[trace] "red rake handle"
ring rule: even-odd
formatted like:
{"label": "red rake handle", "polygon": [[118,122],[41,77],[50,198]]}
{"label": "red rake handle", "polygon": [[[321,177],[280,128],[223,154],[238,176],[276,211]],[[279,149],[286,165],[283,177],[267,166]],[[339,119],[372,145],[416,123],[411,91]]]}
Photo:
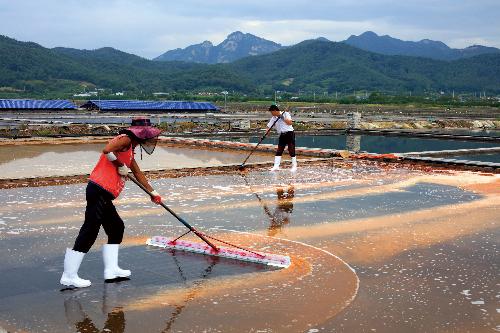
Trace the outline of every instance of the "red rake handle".
{"label": "red rake handle", "polygon": [[261,258],[265,258],[266,256],[248,249],[246,248],[241,247],[225,241],[219,239],[205,234],[206,237],[210,238],[225,244],[245,251],[256,255]]}
{"label": "red rake handle", "polygon": [[[185,226],[192,232],[201,239],[208,245],[216,251],[218,251],[218,248],[205,237],[205,235],[194,228],[192,226],[179,216],[165,204],[162,202],[160,202],[160,205],[164,208],[170,213],[179,221]],[[133,175],[128,174],[128,178],[134,182],[137,185],[145,192],[152,197],[153,196],[151,192],[145,188],[145,186],[132,176]]]}

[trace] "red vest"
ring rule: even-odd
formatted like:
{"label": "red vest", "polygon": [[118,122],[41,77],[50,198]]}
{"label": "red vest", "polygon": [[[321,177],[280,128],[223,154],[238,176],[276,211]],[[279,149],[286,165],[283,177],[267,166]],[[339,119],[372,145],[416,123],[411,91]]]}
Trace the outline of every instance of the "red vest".
{"label": "red vest", "polygon": [[[114,198],[117,198],[123,189],[125,184],[125,179],[118,173],[117,168],[113,163],[109,161],[105,155],[101,153],[100,159],[90,175],[90,180],[112,194]],[[124,152],[114,152],[118,160],[129,168],[130,168],[133,160],[133,152],[132,145]],[[121,134],[110,141],[111,142],[125,136],[125,134]]]}

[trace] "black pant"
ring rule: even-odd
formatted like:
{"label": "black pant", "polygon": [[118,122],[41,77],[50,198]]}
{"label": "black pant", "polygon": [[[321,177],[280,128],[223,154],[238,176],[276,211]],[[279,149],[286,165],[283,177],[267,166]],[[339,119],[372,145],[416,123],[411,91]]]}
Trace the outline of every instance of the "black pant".
{"label": "black pant", "polygon": [[124,231],[124,224],[117,212],[115,207],[112,202],[114,198],[112,194],[92,182],[89,182],[86,189],[86,195],[87,205],[85,213],[85,220],[76,239],[73,250],[86,253],[90,250],[98,235],[101,224],[108,237],[108,244],[120,244],[122,240]]}
{"label": "black pant", "polygon": [[287,145],[289,154],[291,157],[295,157],[295,136],[294,131],[289,131],[287,132],[281,133],[279,137],[278,148],[276,152],[275,156],[282,156],[284,150]]}

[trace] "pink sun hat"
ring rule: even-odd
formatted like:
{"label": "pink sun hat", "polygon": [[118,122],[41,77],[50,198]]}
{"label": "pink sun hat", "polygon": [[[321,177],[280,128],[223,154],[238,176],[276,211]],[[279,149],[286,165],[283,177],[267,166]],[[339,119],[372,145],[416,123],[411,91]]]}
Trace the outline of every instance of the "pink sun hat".
{"label": "pink sun hat", "polygon": [[153,139],[161,134],[161,130],[157,128],[152,126],[149,118],[141,117],[137,117],[132,119],[131,126],[119,132],[121,133],[127,131],[132,133],[139,141],[143,141]]}

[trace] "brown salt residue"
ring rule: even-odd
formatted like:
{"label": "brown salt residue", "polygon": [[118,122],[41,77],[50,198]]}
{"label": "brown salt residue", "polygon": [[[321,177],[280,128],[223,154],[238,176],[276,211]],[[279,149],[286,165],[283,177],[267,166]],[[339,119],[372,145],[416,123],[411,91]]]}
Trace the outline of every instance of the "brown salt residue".
{"label": "brown salt residue", "polygon": [[492,194],[500,194],[500,179],[496,176],[496,180],[492,182],[488,183],[482,183],[470,184],[462,186],[461,187],[467,190],[487,195]]}
{"label": "brown salt residue", "polygon": [[383,216],[330,223],[312,226],[290,228],[286,231],[288,238],[318,242],[322,240],[329,240],[328,249],[336,253],[350,262],[357,263],[366,263],[386,260],[410,249],[426,247],[465,236],[497,228],[500,226],[498,218],[498,196],[492,196],[483,199],[461,204],[446,205],[441,207]]}
{"label": "brown salt residue", "polygon": [[[478,188],[478,189],[483,187],[488,188],[493,185],[498,183],[500,179],[500,174],[495,174],[479,173],[468,171],[450,171],[446,174],[435,174],[423,175],[413,178],[415,182],[429,182],[444,185],[454,186],[459,187],[465,189],[474,188]],[[491,193],[497,193],[496,191]]]}
{"label": "brown salt residue", "polygon": [[169,313],[168,309],[172,309],[171,313],[175,313],[175,320],[170,320],[168,325],[172,331],[192,331],[192,327],[202,327],[207,330],[223,327],[225,332],[278,331],[298,332],[317,326],[333,317],[348,305],[354,297],[358,287],[358,279],[354,272],[342,261],[336,257],[319,249],[304,244],[255,235],[227,233],[221,236],[226,240],[257,249],[265,247],[267,252],[280,253],[288,253],[292,259],[292,265],[287,269],[253,273],[223,278],[199,280],[186,289],[175,289],[163,290],[149,297],[143,297],[124,306],[128,313],[135,311],[158,311],[162,313]]}

